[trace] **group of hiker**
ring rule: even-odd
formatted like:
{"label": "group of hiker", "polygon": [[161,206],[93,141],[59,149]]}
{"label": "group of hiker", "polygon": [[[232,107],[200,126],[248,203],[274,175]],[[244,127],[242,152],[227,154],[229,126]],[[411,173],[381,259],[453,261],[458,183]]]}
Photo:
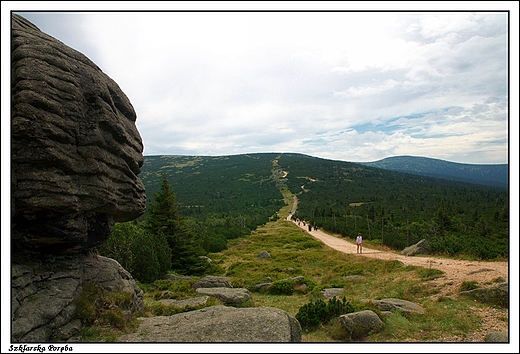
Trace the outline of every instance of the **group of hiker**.
{"label": "group of hiker", "polygon": [[[311,223],[305,220],[300,220],[300,218],[296,217],[295,221],[299,227],[302,223],[304,227],[307,226],[309,233],[313,230],[317,231],[319,229],[318,228],[315,221],[311,226]],[[356,239],[357,253],[362,253],[362,243],[363,241],[361,233],[358,233]],[[292,219],[292,213],[290,216],[291,216]]]}
{"label": "group of hiker", "polygon": [[304,228],[306,226],[308,227],[308,231],[311,232],[313,230],[317,231],[318,229],[318,228],[315,221],[312,225],[311,223],[306,221],[307,220],[300,220],[297,216],[296,221],[297,225],[299,226],[303,223]]}

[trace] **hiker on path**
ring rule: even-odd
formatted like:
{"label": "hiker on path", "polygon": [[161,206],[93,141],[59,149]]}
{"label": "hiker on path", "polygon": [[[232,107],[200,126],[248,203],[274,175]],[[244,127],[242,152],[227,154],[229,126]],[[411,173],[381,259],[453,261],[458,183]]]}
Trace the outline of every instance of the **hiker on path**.
{"label": "hiker on path", "polygon": [[362,253],[362,237],[361,233],[358,233],[358,235],[356,239],[357,249],[357,253]]}
{"label": "hiker on path", "polygon": [[308,224],[308,231],[311,232],[312,230],[312,226],[309,222]]}

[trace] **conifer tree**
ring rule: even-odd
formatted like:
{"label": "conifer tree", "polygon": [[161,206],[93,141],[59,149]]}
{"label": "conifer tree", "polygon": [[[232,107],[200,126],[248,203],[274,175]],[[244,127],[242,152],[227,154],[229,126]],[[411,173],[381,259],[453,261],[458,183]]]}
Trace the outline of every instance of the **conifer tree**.
{"label": "conifer tree", "polygon": [[207,266],[207,261],[199,257],[205,254],[202,244],[202,240],[196,238],[191,232],[179,212],[180,205],[176,202],[176,194],[166,176],[163,173],[160,189],[154,196],[154,201],[149,204],[146,222],[147,229],[153,233],[165,237],[172,252],[172,269],[187,274],[203,274]]}

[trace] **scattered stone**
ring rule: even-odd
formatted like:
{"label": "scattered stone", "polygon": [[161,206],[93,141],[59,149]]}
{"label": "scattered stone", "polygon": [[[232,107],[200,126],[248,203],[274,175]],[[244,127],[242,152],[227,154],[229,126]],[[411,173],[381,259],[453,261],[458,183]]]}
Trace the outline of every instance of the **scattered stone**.
{"label": "scattered stone", "polygon": [[350,338],[348,339],[359,339],[367,336],[373,332],[378,332],[384,325],[383,321],[379,317],[376,313],[370,310],[365,310],[357,312],[346,314],[340,316],[340,321],[343,326],[347,331]]}
{"label": "scattered stone", "polygon": [[232,285],[230,284],[228,279],[224,277],[211,276],[207,276],[194,283],[192,287],[195,289],[202,288],[221,288],[223,287],[232,288]]}
{"label": "scattered stone", "polygon": [[196,291],[198,293],[212,296],[218,299],[227,305],[237,306],[246,303],[252,299],[252,293],[248,289],[244,288],[229,288],[224,287],[220,288],[197,288]]}
{"label": "scattered stone", "polygon": [[268,282],[270,283],[264,283],[256,284],[255,287],[258,291],[263,292],[267,291],[267,290],[272,283],[273,282]]}
{"label": "scattered stone", "polygon": [[502,283],[507,282],[507,280],[501,276],[497,277],[494,281],[496,283]]}
{"label": "scattered stone", "polygon": [[480,268],[480,269],[469,272],[468,275],[477,274],[483,272],[495,271],[494,269],[490,268]]}
{"label": "scattered stone", "polygon": [[376,300],[372,300],[364,299],[359,302],[370,302],[377,306],[379,310],[386,311],[395,311],[399,312],[406,317],[413,314],[424,314],[424,310],[422,306],[416,303],[405,300],[393,298],[388,298],[386,299]]}
{"label": "scattered stone", "polygon": [[417,255],[420,254],[428,254],[432,251],[431,250],[429,243],[426,239],[422,239],[417,243],[408,247],[405,248],[401,253],[402,255],[411,256]]}
{"label": "scattered stone", "polygon": [[345,289],[343,288],[328,288],[320,291],[320,292],[325,299],[331,299],[334,297],[339,297],[339,295],[343,293]]}
{"label": "scattered stone", "polygon": [[198,297],[185,299],[181,300],[167,299],[160,300],[160,304],[161,303],[166,306],[170,306],[172,305],[181,308],[192,307],[205,306],[209,298],[209,296],[201,296],[203,297]]}
{"label": "scattered stone", "polygon": [[287,281],[292,282],[296,284],[303,284],[305,279],[304,276],[299,276],[295,277],[287,278],[283,279],[283,281]]}
{"label": "scattered stone", "polygon": [[259,255],[258,253],[257,258],[265,259],[266,258],[271,258],[271,256],[268,252],[264,250],[265,251],[262,251]]}
{"label": "scattered stone", "polygon": [[508,307],[509,299],[509,288],[508,283],[502,283],[495,287],[485,288],[479,288],[468,291],[461,291],[458,296],[468,296],[482,303],[490,304],[495,305],[506,308]]}
{"label": "scattered stone", "polygon": [[168,290],[164,291],[163,291],[159,297],[159,299],[168,299],[174,294],[170,291]]}
{"label": "scattered stone", "polygon": [[485,336],[485,342],[497,343],[502,342],[509,342],[508,333],[509,332],[491,332]]}

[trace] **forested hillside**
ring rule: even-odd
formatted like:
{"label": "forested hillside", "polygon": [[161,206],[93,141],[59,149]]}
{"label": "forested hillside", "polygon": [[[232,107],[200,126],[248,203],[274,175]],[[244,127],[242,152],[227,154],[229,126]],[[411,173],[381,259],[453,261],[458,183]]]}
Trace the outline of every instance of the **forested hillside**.
{"label": "forested hillside", "polygon": [[507,189],[453,181],[375,168],[355,163],[322,159],[299,154],[281,154],[269,153],[213,157],[189,156],[146,156],[141,175],[150,202],[159,187],[161,176],[166,176],[177,196],[181,214],[190,219],[190,226],[206,239],[206,251],[215,252],[224,248],[227,239],[243,236],[275,216],[277,211],[284,203],[279,187],[285,184],[299,199],[297,216],[316,223],[322,228],[352,238],[360,231],[367,240],[381,243],[396,249],[401,249],[424,238],[430,239],[435,252],[455,255],[470,254],[483,259],[508,256],[508,238],[509,198]]}
{"label": "forested hillside", "polygon": [[369,240],[377,241],[395,249],[402,249],[424,238],[429,240],[436,252],[454,255],[469,254],[485,259],[508,255],[508,230],[509,202],[508,191],[504,189],[415,175],[369,167],[354,163],[325,160],[302,155],[283,154],[278,161],[281,168],[289,172],[287,181],[290,191],[298,196],[299,201],[297,216],[311,222],[315,222],[324,229],[353,238],[360,232]]}
{"label": "forested hillside", "polygon": [[431,158],[412,156],[395,156],[372,162],[368,162],[362,163],[363,165],[390,170],[410,173],[444,179],[474,183],[505,188],[508,188],[509,172],[507,164],[465,164],[457,163]]}
{"label": "forested hillside", "polygon": [[226,240],[247,235],[258,226],[267,223],[284,204],[282,195],[276,185],[272,170],[273,161],[278,154],[252,154],[244,155],[211,157],[197,156],[147,156],[140,175],[146,189],[148,203],[152,201],[154,195],[159,189],[162,176],[166,176],[176,194],[176,199],[180,206],[179,212],[188,219],[190,225],[200,237],[204,237],[207,251],[216,252],[226,248]]}

